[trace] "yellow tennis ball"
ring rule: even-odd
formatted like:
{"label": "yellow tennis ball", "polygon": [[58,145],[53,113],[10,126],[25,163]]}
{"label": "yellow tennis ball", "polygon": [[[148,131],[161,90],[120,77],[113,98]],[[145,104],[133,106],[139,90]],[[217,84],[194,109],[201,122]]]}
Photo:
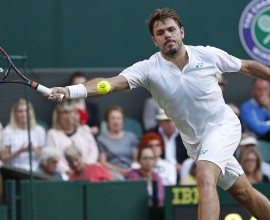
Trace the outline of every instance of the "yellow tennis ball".
{"label": "yellow tennis ball", "polygon": [[110,92],[111,87],[109,82],[107,81],[100,81],[97,85],[97,91],[101,94],[105,94]]}

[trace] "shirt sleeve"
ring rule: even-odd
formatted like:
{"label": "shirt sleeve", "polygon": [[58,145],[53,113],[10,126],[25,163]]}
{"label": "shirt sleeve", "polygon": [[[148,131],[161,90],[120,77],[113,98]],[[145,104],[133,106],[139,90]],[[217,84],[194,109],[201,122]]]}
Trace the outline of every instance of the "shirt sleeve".
{"label": "shirt sleeve", "polygon": [[221,73],[228,72],[237,72],[240,70],[241,66],[241,61],[240,59],[235,57],[220,49],[213,47],[207,46],[207,48],[211,51],[213,55],[214,61],[217,67],[221,72]]}
{"label": "shirt sleeve", "polygon": [[138,87],[147,87],[147,81],[148,65],[146,59],[145,61],[141,61],[136,63],[122,71],[119,75],[120,75],[124,76],[127,80],[130,88],[131,89]]}

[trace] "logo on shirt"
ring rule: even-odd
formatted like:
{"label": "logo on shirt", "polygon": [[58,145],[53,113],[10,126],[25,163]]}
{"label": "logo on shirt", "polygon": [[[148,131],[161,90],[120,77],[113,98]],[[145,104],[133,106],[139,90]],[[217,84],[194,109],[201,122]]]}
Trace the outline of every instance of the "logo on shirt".
{"label": "logo on shirt", "polygon": [[207,150],[201,150],[200,155],[203,155],[209,151]]}
{"label": "logo on shirt", "polygon": [[239,28],[239,33],[241,42],[245,50],[249,55],[251,57],[255,60],[259,61],[267,65],[270,65],[270,1],[264,0],[256,0],[250,2],[246,7],[243,12],[240,19]]}
{"label": "logo on shirt", "polygon": [[196,66],[197,70],[199,68],[202,68],[203,67],[203,63],[197,63]]}

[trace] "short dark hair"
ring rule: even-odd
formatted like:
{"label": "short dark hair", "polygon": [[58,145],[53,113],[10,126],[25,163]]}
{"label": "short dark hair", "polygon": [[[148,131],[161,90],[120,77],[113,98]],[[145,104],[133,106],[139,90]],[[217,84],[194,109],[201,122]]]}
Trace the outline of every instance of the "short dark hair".
{"label": "short dark hair", "polygon": [[78,77],[85,77],[83,78],[87,79],[86,74],[84,72],[80,71],[77,71],[75,72],[70,75],[68,85],[72,85],[73,84],[73,80]]}
{"label": "short dark hair", "polygon": [[125,119],[125,113],[122,107],[121,106],[113,105],[114,106],[109,106],[106,110],[104,116],[106,122],[108,122],[109,116],[112,111],[117,111],[121,113],[124,119]]}
{"label": "short dark hair", "polygon": [[146,22],[149,28],[149,30],[152,36],[154,35],[153,30],[154,25],[156,21],[160,21],[164,22],[167,18],[171,18],[172,19],[176,22],[179,27],[179,28],[183,27],[180,19],[176,13],[175,10],[168,8],[163,8],[161,9],[155,9],[151,14],[149,18]]}

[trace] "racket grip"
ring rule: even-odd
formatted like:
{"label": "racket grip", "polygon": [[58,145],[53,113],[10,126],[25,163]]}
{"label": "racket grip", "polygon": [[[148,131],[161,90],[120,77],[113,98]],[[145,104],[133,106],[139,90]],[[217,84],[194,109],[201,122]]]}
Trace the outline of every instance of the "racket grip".
{"label": "racket grip", "polygon": [[[37,86],[37,91],[38,91],[44,94],[51,95],[52,91],[52,90],[40,84]],[[60,94],[61,101],[63,99],[64,95],[62,94]]]}

